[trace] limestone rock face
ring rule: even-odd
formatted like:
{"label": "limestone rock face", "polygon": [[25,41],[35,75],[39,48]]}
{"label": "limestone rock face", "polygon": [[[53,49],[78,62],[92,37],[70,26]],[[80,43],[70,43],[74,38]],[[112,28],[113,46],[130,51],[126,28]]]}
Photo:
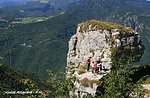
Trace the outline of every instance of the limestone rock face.
{"label": "limestone rock face", "polygon": [[96,60],[101,59],[102,61],[102,63],[110,68],[111,59],[110,58],[111,52],[110,50],[111,46],[106,42],[106,38],[105,37],[107,33],[105,32],[108,32],[109,34],[109,32],[105,30],[104,33],[100,33],[103,31],[95,31],[83,32],[79,32],[79,28],[81,27],[78,27],[78,29],[77,34],[73,36],[69,42],[69,49],[67,61],[69,65],[70,62],[74,62],[76,64],[74,65],[82,64],[86,64],[86,60],[88,57],[92,57],[92,60]]}
{"label": "limestone rock face", "polygon": [[[84,72],[83,74],[78,74],[79,67],[83,65],[86,65],[86,60],[88,57],[92,57],[91,59],[92,61],[101,60],[103,66],[109,70],[105,73],[109,73],[111,68],[112,58],[111,56],[114,48],[118,48],[120,52],[122,54],[127,52],[134,55],[131,56],[135,56],[140,54],[142,55],[143,54],[142,52],[144,48],[141,44],[141,42],[139,34],[137,32],[133,31],[128,28],[123,27],[119,25],[114,25],[110,23],[101,22],[93,20],[83,23],[79,24],[77,29],[77,33],[71,37],[70,41],[69,42],[69,49],[67,57],[67,63],[68,73],[74,70],[75,71],[72,75],[78,78],[79,81],[77,82],[75,82],[76,92],[82,91],[82,92],[94,95],[97,86],[91,87],[84,87],[80,81],[84,80],[83,79],[83,77],[89,80],[98,80],[102,78],[102,76],[106,75],[107,74],[100,75],[96,75],[96,78],[88,78],[90,77],[92,73],[88,72]],[[140,58],[140,57],[141,56],[137,57]],[[81,94],[80,92],[81,96],[83,93]]]}

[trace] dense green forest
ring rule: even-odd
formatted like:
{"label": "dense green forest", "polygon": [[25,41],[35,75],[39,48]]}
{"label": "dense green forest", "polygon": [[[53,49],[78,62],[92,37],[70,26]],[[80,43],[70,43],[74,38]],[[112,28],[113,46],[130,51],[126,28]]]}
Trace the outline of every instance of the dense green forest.
{"label": "dense green forest", "polygon": [[[40,79],[32,73],[25,73],[21,71],[17,70],[14,70],[10,68],[3,64],[0,64],[0,85],[1,83],[0,87],[0,91],[16,91],[14,90],[18,91],[16,90],[21,91],[23,91],[28,88],[28,84],[25,84],[25,80],[30,86],[32,83],[38,86],[38,89],[39,87],[42,91],[43,90],[47,89],[45,83],[44,85],[44,81]],[[2,56],[1,59],[2,61]]]}

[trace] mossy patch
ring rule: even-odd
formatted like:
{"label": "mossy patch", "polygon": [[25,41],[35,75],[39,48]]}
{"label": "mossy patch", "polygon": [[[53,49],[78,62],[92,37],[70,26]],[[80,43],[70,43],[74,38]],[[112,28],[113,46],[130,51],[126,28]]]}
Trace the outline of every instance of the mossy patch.
{"label": "mossy patch", "polygon": [[101,57],[102,60],[104,57],[104,52],[103,50]]}
{"label": "mossy patch", "polygon": [[78,54],[74,53],[70,56],[74,57]]}
{"label": "mossy patch", "polygon": [[92,55],[95,55],[95,50],[91,48],[90,49],[90,53],[92,53]]}
{"label": "mossy patch", "polygon": [[3,57],[0,56],[0,60],[3,60]]}
{"label": "mossy patch", "polygon": [[87,21],[79,24],[77,25],[81,27],[80,30],[81,31],[91,31],[102,30],[106,29],[107,30],[118,29],[119,32],[126,32],[130,34],[132,34],[136,32],[131,29],[126,27],[125,27],[121,25],[115,24],[109,22],[105,22],[96,20],[89,20],[91,21]]}
{"label": "mossy patch", "polygon": [[75,65],[75,63],[73,62],[69,62],[68,65]]}
{"label": "mossy patch", "polygon": [[80,75],[84,73],[86,73],[86,71],[84,70],[78,70],[78,74]]}
{"label": "mossy patch", "polygon": [[96,80],[90,80],[86,78],[82,79],[84,80],[80,80],[80,82],[83,86],[88,87],[93,87],[93,85],[94,83],[98,85],[100,84],[100,81]]}
{"label": "mossy patch", "polygon": [[124,49],[126,50],[130,50],[131,49],[129,45],[127,46],[125,46]]}
{"label": "mossy patch", "polygon": [[145,91],[144,89],[145,94],[150,95],[150,90],[145,89]]}
{"label": "mossy patch", "polygon": [[[88,65],[80,65],[78,70],[77,71],[79,75],[83,74],[84,72],[85,74],[88,67]],[[92,66],[90,66],[90,69],[92,69]]]}
{"label": "mossy patch", "polygon": [[84,70],[86,70],[88,66],[89,65],[81,65],[80,64],[79,69]]}
{"label": "mossy patch", "polygon": [[146,84],[150,84],[150,76],[143,82]]}
{"label": "mossy patch", "polygon": [[[88,67],[87,63],[86,65],[81,65],[80,64],[79,69],[84,70],[86,70]],[[92,69],[92,66],[90,66],[90,69]]]}

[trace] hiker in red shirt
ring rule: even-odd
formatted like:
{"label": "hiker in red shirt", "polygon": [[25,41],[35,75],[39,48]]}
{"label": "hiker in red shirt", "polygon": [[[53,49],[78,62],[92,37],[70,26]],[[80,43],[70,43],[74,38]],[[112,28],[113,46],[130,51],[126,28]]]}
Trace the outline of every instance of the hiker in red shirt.
{"label": "hiker in red shirt", "polygon": [[90,68],[91,58],[90,56],[87,60],[88,66],[87,70],[88,72]]}
{"label": "hiker in red shirt", "polygon": [[97,63],[94,63],[94,73],[98,72],[97,71]]}

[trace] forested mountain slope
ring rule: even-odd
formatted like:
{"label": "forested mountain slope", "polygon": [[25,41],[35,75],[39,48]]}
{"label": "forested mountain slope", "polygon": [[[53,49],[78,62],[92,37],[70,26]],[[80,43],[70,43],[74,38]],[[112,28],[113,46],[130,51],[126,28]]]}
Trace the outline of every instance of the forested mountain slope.
{"label": "forested mountain slope", "polygon": [[8,6],[1,8],[0,9],[0,17],[38,17],[49,16],[57,14],[60,12],[65,11],[78,5],[82,3],[87,0],[30,0],[30,2],[25,3],[21,5],[12,6]]}
{"label": "forested mountain slope", "polygon": [[33,88],[37,89],[46,90],[47,87],[43,80],[39,79],[38,77],[31,73],[25,73],[21,71],[17,71],[9,68],[9,67],[6,66],[1,64],[0,67],[0,81],[1,85],[0,87],[0,91],[26,91],[24,90],[29,89],[32,84],[36,85]]}

